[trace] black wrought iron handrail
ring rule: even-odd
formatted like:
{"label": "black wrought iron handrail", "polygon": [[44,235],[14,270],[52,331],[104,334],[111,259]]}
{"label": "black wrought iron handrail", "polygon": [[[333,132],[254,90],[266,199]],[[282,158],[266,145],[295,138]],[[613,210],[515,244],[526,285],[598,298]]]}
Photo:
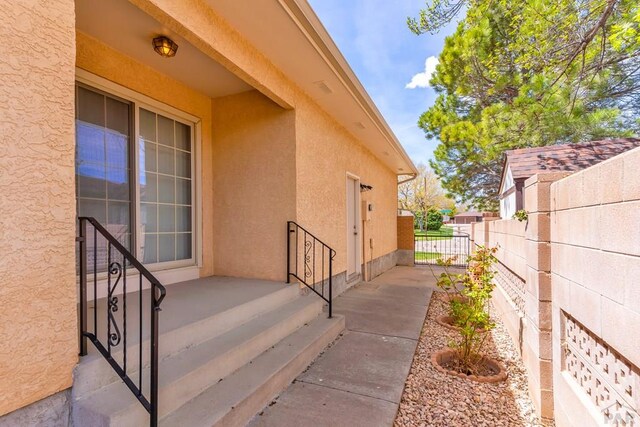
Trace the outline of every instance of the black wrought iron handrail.
{"label": "black wrought iron handrail", "polygon": [[[332,318],[332,295],[333,273],[333,260],[337,252],[303,227],[293,221],[287,221],[287,284],[293,278],[305,285],[326,302],[328,303],[329,318]],[[300,241],[302,239],[302,255],[300,258]],[[301,277],[298,267],[302,267],[303,272]]]}
{"label": "black wrought iron handrail", "polygon": [[[87,339],[90,340],[148,412],[150,416],[150,426],[155,427],[158,422],[158,356],[159,316],[160,306],[166,295],[166,288],[142,264],[133,254],[93,217],[79,217],[79,268],[80,290],[80,356],[87,355]],[[137,379],[128,375],[127,334],[127,268],[132,268],[138,271],[138,330]],[[151,285],[149,312],[150,310],[149,387],[148,398],[143,392],[143,288],[143,276]],[[106,242],[105,253],[99,253],[107,259],[103,269],[106,274],[106,343],[102,342],[98,336],[98,309],[97,305],[99,281],[98,277],[102,266],[98,262],[98,236]],[[88,329],[88,298],[87,289],[89,273],[87,263],[88,247],[92,242],[93,312],[93,331]],[[116,318],[120,302],[118,296],[122,293],[122,330],[119,325]],[[93,227],[92,240],[87,234],[87,223]],[[116,356],[115,351],[122,351]]]}

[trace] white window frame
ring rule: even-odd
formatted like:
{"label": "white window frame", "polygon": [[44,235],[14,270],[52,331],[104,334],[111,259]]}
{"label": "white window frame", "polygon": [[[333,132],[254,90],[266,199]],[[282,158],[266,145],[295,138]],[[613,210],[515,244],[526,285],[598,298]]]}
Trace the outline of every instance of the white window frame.
{"label": "white window frame", "polygon": [[145,265],[162,282],[166,284],[193,279],[199,277],[199,270],[202,266],[202,190],[201,134],[202,120],[197,117],[82,69],[76,67],[76,81],[80,83],[131,102],[134,112],[134,127],[131,137],[134,148],[134,157],[131,161],[133,168],[133,176],[135,187],[134,204],[136,223],[134,224],[136,236],[136,246],[132,252],[137,258],[141,259],[141,250],[142,234],[140,224],[140,211],[139,134],[139,109],[143,108],[167,117],[192,126],[192,225],[192,259],[156,263]]}

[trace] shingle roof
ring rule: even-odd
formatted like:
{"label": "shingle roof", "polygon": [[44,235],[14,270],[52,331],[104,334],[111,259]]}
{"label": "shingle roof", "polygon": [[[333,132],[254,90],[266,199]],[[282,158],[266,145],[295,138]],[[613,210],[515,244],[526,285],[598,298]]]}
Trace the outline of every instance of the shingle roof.
{"label": "shingle roof", "polygon": [[528,178],[539,173],[568,171],[573,172],[581,170],[601,162],[629,150],[640,146],[640,138],[621,138],[576,144],[569,144],[511,150],[505,152],[507,161],[515,180]]}
{"label": "shingle roof", "polygon": [[455,217],[482,217],[483,215],[483,213],[481,212],[472,211],[468,212],[463,212],[455,215]]}

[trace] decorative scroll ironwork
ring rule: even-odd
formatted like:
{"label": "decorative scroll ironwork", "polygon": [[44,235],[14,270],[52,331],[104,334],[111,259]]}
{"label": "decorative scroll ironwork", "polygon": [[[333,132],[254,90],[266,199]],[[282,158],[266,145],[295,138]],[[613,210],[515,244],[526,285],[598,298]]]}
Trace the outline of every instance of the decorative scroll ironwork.
{"label": "decorative scroll ironwork", "polygon": [[[109,282],[113,280],[113,285],[109,286],[107,301],[108,304],[107,311],[109,325],[108,328],[108,337],[110,346],[114,347],[119,345],[121,341],[121,335],[120,330],[116,321],[114,313],[118,312],[118,297],[113,295],[119,283],[122,276],[122,267],[120,263],[116,262],[111,262],[108,271],[110,278]],[[110,276],[116,276],[115,280]]]}
{"label": "decorative scroll ironwork", "polygon": [[[76,239],[79,243],[80,317],[80,356],[87,355],[87,338],[94,345],[140,402],[150,415],[150,427],[158,426],[158,327],[160,306],[166,294],[165,288],[124,246],[95,219],[90,217],[79,217],[80,236]],[[127,267],[137,272],[138,330],[133,332],[138,337],[137,354],[134,365],[137,369],[137,375],[129,372],[127,366],[129,360],[127,344]],[[143,278],[150,282],[150,318],[149,325],[143,325]],[[106,282],[106,325],[99,325],[98,308],[98,297],[101,287],[103,290]],[[93,326],[89,328],[88,317],[88,310],[90,299],[88,295],[88,283],[91,279],[92,285]],[[106,248],[107,265],[98,261],[97,251],[98,246]],[[143,383],[143,361],[148,359],[150,366],[148,377],[148,386]],[[143,345],[143,330],[145,326],[150,329],[150,347]],[[91,271],[87,262],[89,247],[92,252],[90,260]],[[122,325],[117,322],[116,313],[121,313]],[[86,234],[88,225],[93,228],[91,235]],[[142,355],[146,348],[148,355]],[[147,395],[142,390],[149,390]]]}
{"label": "decorative scroll ironwork", "polygon": [[614,425],[631,425],[640,424],[640,417],[637,413],[640,409],[640,368],[634,365],[613,349],[603,340],[566,313],[562,311],[563,323],[563,344],[564,352],[562,362],[563,370],[567,371],[599,411],[609,420],[624,420],[626,424],[610,423]]}
{"label": "decorative scroll ironwork", "polygon": [[308,278],[312,276],[313,272],[312,268],[310,264],[311,260],[311,256],[310,254],[312,247],[312,242],[306,239],[305,244],[305,254],[304,258],[305,270],[305,278]]}
{"label": "decorative scroll ironwork", "polygon": [[333,281],[332,274],[333,262],[336,252],[331,248],[308,231],[293,221],[288,221],[287,226],[287,284],[293,278],[306,286],[328,303],[329,317],[332,318],[332,285]]}

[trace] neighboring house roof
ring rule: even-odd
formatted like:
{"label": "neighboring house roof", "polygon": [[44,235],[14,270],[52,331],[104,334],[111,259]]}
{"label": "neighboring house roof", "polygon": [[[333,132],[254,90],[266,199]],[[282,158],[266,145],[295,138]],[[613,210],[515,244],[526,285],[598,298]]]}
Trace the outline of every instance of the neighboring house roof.
{"label": "neighboring house roof", "polygon": [[457,214],[453,217],[483,217],[483,213],[481,212],[471,211],[469,212],[465,212]]}
{"label": "neighboring house roof", "polygon": [[640,146],[640,138],[619,138],[617,139],[604,140],[575,144],[568,144],[520,149],[506,151],[500,187],[501,190],[507,168],[510,168],[514,181],[525,180],[536,174],[554,172],[575,172],[589,167],[629,150]]}

